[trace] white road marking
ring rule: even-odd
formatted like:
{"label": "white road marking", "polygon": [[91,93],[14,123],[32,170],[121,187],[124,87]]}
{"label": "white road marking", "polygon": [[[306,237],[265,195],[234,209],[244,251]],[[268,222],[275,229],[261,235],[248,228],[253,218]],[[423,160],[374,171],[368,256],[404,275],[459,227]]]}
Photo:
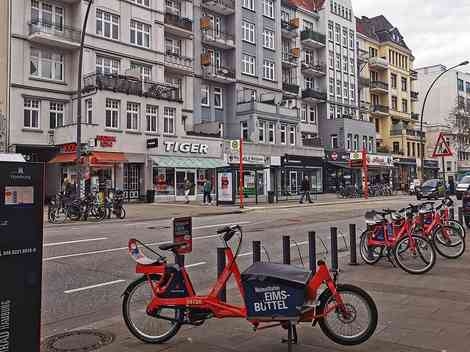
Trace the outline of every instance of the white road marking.
{"label": "white road marking", "polygon": [[109,238],[105,237],[99,237],[101,238],[84,239],[80,240],[68,241],[52,243],[46,243],[42,246],[46,247],[49,247],[62,245],[71,244],[81,243],[106,240]]}
{"label": "white road marking", "polygon": [[309,243],[308,241],[305,241],[301,242],[295,242],[290,245],[291,248],[294,247],[305,245]]}
{"label": "white road marking", "polygon": [[203,261],[204,262],[200,262],[191,264],[185,265],[185,268],[190,268],[199,266],[207,264],[207,262]]}
{"label": "white road marking", "polygon": [[[202,229],[218,227],[220,227],[234,225],[234,223],[226,223],[224,224],[219,224],[205,225],[194,227],[193,226],[193,230]],[[251,222],[247,221],[243,221],[245,222],[238,222],[235,224],[240,225],[248,224]]]}
{"label": "white road marking", "polygon": [[116,280],[114,281],[97,284],[79,288],[75,289],[68,290],[64,291],[65,294],[69,294],[83,291],[100,287],[108,286],[120,283],[126,282],[126,280],[120,279],[121,280]]}
{"label": "white road marking", "polygon": [[249,256],[253,254],[253,252],[246,252],[248,253],[244,253],[237,255],[240,257]]}

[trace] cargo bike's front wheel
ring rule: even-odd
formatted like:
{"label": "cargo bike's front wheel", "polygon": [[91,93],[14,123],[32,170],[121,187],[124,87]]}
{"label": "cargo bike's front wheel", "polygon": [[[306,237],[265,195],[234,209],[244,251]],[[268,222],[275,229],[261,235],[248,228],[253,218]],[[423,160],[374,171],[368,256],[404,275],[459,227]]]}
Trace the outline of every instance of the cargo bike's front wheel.
{"label": "cargo bike's front wheel", "polygon": [[325,335],[333,341],[342,345],[357,345],[363,343],[371,337],[377,327],[378,315],[377,308],[372,298],[363,290],[358,287],[351,285],[344,284],[342,285],[337,285],[336,289],[343,302],[344,306],[339,306],[332,292],[328,289],[323,292],[319,299],[319,306],[317,311],[317,315],[321,316],[318,320],[320,327]]}

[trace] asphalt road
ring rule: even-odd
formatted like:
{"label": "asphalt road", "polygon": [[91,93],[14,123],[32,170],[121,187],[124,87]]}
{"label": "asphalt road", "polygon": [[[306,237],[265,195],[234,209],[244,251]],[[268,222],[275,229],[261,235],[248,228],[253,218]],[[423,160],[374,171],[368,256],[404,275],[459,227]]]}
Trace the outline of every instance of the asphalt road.
{"label": "asphalt road", "polygon": [[[129,283],[139,276],[134,272],[135,267],[134,263],[127,253],[127,243],[130,238],[136,238],[145,243],[152,243],[156,249],[158,243],[171,241],[170,220],[125,223],[105,223],[82,226],[74,224],[56,227],[45,227],[44,239],[42,336],[45,337],[121,314],[121,294]],[[358,235],[364,227],[363,214],[367,209],[400,208],[416,200],[411,197],[409,200],[391,201],[380,203],[348,204],[256,211],[243,214],[193,218],[193,252],[186,257],[192,281],[197,291],[201,293],[207,292],[216,279],[216,249],[220,242],[215,230],[223,225],[234,224],[241,224],[244,230],[244,239],[239,260],[240,269],[244,270],[252,262],[251,241],[259,239],[272,261],[281,261],[282,235],[290,235],[293,242],[291,254],[294,261],[299,262],[299,250],[304,259],[308,258],[307,235],[308,231],[316,231],[318,252],[326,252],[319,238],[329,247],[329,228],[335,225],[345,236],[345,242],[340,236],[339,247],[344,248],[349,243],[347,231],[350,223],[357,223]]]}

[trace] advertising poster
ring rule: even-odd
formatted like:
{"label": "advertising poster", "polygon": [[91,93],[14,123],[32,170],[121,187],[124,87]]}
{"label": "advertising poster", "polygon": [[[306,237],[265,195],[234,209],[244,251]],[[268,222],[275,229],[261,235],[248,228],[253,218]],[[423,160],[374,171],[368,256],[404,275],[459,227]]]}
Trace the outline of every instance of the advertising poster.
{"label": "advertising poster", "polygon": [[223,202],[233,202],[233,176],[231,172],[223,172],[218,174],[218,201]]}

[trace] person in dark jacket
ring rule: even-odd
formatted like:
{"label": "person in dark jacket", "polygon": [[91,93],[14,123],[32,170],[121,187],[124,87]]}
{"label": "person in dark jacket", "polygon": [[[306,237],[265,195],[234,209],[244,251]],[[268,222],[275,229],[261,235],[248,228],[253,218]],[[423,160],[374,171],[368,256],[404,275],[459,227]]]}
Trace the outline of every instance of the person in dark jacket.
{"label": "person in dark jacket", "polygon": [[310,183],[308,176],[305,176],[302,182],[301,187],[302,194],[300,200],[301,205],[306,197],[309,203],[313,203],[311,199],[310,192],[311,188]]}

